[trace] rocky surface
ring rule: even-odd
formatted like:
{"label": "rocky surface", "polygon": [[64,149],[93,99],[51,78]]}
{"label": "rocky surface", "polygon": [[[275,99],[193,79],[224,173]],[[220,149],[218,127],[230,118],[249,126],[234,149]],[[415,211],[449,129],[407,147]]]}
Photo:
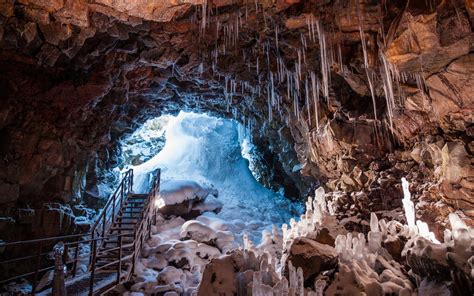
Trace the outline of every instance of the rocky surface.
{"label": "rocky surface", "polygon": [[[148,118],[181,110],[207,111],[221,116],[234,117],[252,128],[253,137],[269,174],[264,182],[276,188],[282,185],[290,197],[302,197],[321,183],[333,192],[341,218],[347,218],[348,227],[365,227],[358,222],[372,211],[391,211],[400,207],[400,186],[395,185],[402,175],[410,179],[421,214],[426,221],[437,222],[439,236],[449,212],[462,211],[470,224],[474,215],[472,158],[473,148],[473,60],[472,5],[467,1],[389,2],[382,4],[376,1],[258,1],[247,6],[245,1],[210,1],[203,20],[201,1],[106,1],[60,0],[52,1],[0,0],[0,124],[0,216],[18,223],[22,208],[40,210],[47,201],[101,207],[98,198],[106,192],[99,184],[114,184],[115,176],[104,173],[122,162],[118,143]],[[305,110],[305,80],[310,81],[312,71],[320,82],[321,94],[311,121]],[[301,76],[298,99],[287,93],[287,80],[278,78],[282,68]],[[272,80],[279,102],[269,122],[267,98],[271,96]],[[321,55],[322,44],[318,40],[315,18],[325,33],[327,56]],[[328,90],[324,95],[324,67],[327,63]],[[385,86],[390,79],[393,96]]]}

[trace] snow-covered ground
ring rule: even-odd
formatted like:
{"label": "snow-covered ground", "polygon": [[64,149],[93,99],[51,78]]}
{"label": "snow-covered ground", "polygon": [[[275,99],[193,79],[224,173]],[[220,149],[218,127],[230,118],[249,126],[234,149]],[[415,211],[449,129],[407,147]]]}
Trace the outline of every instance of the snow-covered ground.
{"label": "snow-covered ground", "polygon": [[[217,217],[225,221],[239,242],[244,231],[248,233],[250,239],[257,243],[264,229],[271,230],[272,223],[279,227],[291,218],[299,215],[303,210],[302,205],[293,203],[281,195],[265,188],[255,180],[249,168],[249,161],[244,157],[248,140],[243,133],[244,129],[235,121],[218,118],[203,114],[181,112],[175,117],[167,117],[168,122],[165,128],[166,143],[164,147],[158,154],[148,161],[140,165],[133,167],[135,174],[135,185],[134,190],[138,192],[148,192],[148,174],[158,168],[162,168],[162,177],[163,183],[170,179],[187,179],[196,181],[200,183],[212,183],[219,192],[219,199],[223,204],[223,208]],[[212,212],[204,215],[213,216]]]}

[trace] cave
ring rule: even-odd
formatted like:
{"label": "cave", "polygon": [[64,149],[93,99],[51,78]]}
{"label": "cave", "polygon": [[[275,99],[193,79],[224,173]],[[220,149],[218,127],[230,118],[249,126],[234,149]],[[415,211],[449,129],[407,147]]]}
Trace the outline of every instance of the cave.
{"label": "cave", "polygon": [[467,0],[410,0],[394,1],[346,0],[328,1],[306,0],[135,0],[0,0],[0,231],[0,294],[5,295],[440,295],[474,295],[474,265],[474,116],[474,2]]}

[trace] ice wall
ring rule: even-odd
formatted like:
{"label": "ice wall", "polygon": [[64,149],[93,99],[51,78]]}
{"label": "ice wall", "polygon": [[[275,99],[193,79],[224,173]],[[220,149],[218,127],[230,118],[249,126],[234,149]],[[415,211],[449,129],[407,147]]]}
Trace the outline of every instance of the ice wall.
{"label": "ice wall", "polygon": [[280,225],[300,213],[302,207],[297,204],[292,203],[283,196],[267,189],[257,182],[249,168],[249,162],[243,156],[241,143],[246,143],[242,139],[242,127],[236,122],[203,114],[181,112],[175,117],[170,118],[165,128],[166,143],[162,150],[150,160],[138,166],[133,167],[135,174],[135,191],[144,192],[148,191],[148,174],[160,166],[163,180],[172,179],[186,179],[195,180],[201,183],[212,183],[219,192],[219,200],[225,204],[218,217],[229,222],[230,228],[238,238],[247,230],[250,240],[258,241],[264,228],[270,230],[272,224]]}

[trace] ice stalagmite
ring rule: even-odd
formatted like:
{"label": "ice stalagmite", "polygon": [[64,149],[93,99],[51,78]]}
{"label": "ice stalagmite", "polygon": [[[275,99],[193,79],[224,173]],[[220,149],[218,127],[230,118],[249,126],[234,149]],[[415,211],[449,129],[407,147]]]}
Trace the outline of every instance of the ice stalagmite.
{"label": "ice stalagmite", "polygon": [[411,195],[409,189],[409,184],[406,178],[402,178],[402,184],[404,197],[402,201],[404,209],[406,220],[409,227],[411,228],[415,227],[415,211],[414,204],[411,200]]}

